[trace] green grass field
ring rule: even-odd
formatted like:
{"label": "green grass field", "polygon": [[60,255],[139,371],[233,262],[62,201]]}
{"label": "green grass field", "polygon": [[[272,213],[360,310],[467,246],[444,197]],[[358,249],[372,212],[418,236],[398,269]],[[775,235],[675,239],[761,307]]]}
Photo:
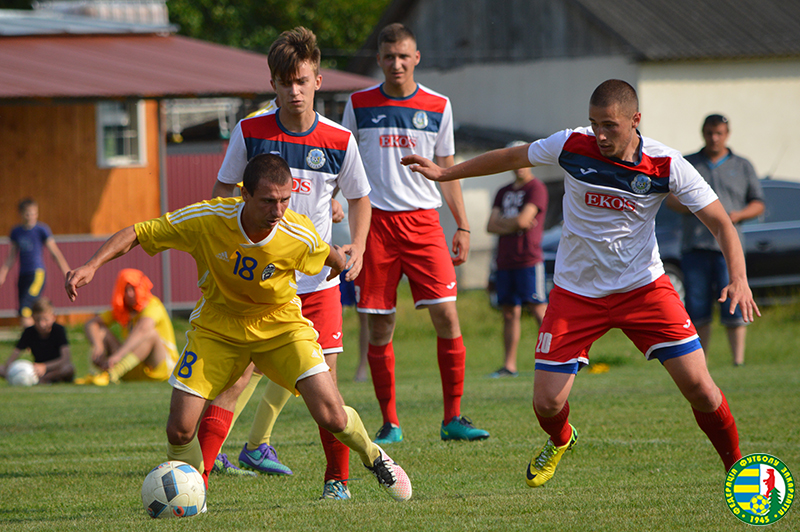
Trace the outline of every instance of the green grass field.
{"label": "green grass field", "polygon": [[[580,443],[562,460],[555,478],[536,491],[526,487],[523,474],[531,455],[546,439],[531,410],[535,323],[528,317],[523,324],[519,379],[488,380],[484,376],[500,366],[502,355],[501,318],[481,291],[460,294],[459,307],[468,355],[463,413],[493,434],[489,440],[474,443],[442,442],[439,437],[442,407],[434,334],[426,312],[413,311],[408,295],[401,298],[396,336],[398,409],[406,441],[387,447],[389,454],[407,470],[414,486],[414,500],[403,504],[391,502],[355,456],[351,457],[351,502],[320,501],[324,459],[316,428],[300,399],[289,400],[272,437],[281,459],[296,472],[291,478],[211,476],[207,514],[192,519],[151,521],[142,508],[139,489],[147,471],[165,459],[165,423],[171,388],[166,384],[125,384],[104,388],[63,385],[22,389],[0,384],[0,530],[33,530],[238,530],[513,531],[716,531],[749,530],[726,507],[723,495],[724,470],[713,448],[696,425],[690,409],[658,362],[647,363],[623,335],[615,330],[592,347],[591,359],[611,365],[608,373],[581,372],[571,395],[571,422],[579,429]],[[738,424],[743,454],[758,452],[776,455],[800,478],[800,326],[800,304],[768,308],[749,331],[746,367],[731,367],[723,329],[716,328],[709,359],[712,375],[725,392]],[[340,387],[346,401],[359,411],[370,434],[377,430],[382,419],[370,384],[351,381],[356,365],[357,320],[350,308],[346,314],[346,353],[340,357]],[[246,437],[255,407],[254,399],[233,429],[224,450],[235,459]],[[79,376],[86,372],[87,345],[79,329],[72,329],[70,339]],[[800,507],[795,507],[769,530],[800,530]],[[11,341],[0,344],[0,361],[14,348]],[[176,320],[181,343],[186,321]]]}

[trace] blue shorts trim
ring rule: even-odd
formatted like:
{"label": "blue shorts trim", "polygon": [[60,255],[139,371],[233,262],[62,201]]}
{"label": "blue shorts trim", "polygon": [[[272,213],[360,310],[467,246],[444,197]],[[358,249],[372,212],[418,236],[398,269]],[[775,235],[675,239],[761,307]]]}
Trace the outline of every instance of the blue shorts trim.
{"label": "blue shorts trim", "polygon": [[569,374],[577,374],[579,370],[588,365],[588,362],[584,362],[582,359],[578,361],[571,362],[560,364],[562,363],[553,363],[535,362],[535,370],[539,370],[558,373]]}
{"label": "blue shorts trim", "polygon": [[524,304],[540,304],[547,303],[547,295],[545,285],[545,274],[544,263],[542,262],[527,268],[503,270],[497,270],[495,278],[495,282],[498,304],[502,306],[520,306]]}
{"label": "blue shorts trim", "polygon": [[655,349],[651,354],[650,359],[657,358],[662,365],[667,360],[683,356],[702,348],[699,338],[695,338],[690,341],[682,344]]}

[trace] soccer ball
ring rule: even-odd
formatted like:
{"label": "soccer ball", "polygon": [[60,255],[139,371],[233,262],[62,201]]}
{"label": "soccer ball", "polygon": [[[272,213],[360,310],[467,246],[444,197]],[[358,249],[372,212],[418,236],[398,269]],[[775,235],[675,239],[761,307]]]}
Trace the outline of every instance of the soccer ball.
{"label": "soccer ball", "polygon": [[756,495],[751,499],[750,504],[750,511],[756,515],[760,516],[768,513],[770,508],[770,503],[764,496],[760,495]]}
{"label": "soccer ball", "polygon": [[39,382],[39,378],[35,372],[33,363],[27,360],[19,359],[11,363],[7,370],[6,377],[10,385],[15,386],[31,386],[35,385]]}
{"label": "soccer ball", "polygon": [[182,461],[167,461],[154,468],[146,477],[142,487],[142,499],[144,508],[151,517],[156,518],[179,517],[189,517],[206,511],[206,491],[203,476],[192,466]]}

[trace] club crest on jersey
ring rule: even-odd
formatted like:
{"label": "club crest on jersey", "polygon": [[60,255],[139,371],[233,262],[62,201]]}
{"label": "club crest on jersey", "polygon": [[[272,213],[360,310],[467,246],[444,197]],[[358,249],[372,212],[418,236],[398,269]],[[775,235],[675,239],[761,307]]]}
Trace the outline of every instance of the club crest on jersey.
{"label": "club crest on jersey", "polygon": [[429,124],[427,113],[424,111],[417,111],[413,117],[412,122],[415,128],[420,129],[425,129]]}
{"label": "club crest on jersey", "polygon": [[274,273],[276,269],[275,265],[271,263],[270,264],[266,266],[262,272],[261,276],[261,280],[264,281],[270,278]]}
{"label": "club crest on jersey", "polygon": [[648,192],[651,188],[652,183],[651,178],[643,174],[639,174],[631,181],[631,189],[636,193],[640,194],[644,194]]}
{"label": "club crest on jersey", "polygon": [[309,167],[316,170],[322,168],[326,162],[326,158],[324,152],[317,148],[313,148],[315,149],[310,150],[306,158],[306,161]]}

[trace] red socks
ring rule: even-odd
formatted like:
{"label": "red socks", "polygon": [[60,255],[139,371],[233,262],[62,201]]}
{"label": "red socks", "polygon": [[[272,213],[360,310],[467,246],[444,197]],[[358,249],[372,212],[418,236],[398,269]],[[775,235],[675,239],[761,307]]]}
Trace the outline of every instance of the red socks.
{"label": "red socks", "polygon": [[346,481],[349,476],[349,448],[343,443],[337,439],[327,430],[319,427],[320,437],[325,454],[327,465],[324,478],[325,483],[330,480]]}
{"label": "red socks", "polygon": [[720,456],[727,472],[742,456],[739,447],[739,439],[735,421],[729,409],[728,402],[720,390],[722,397],[722,402],[716,411],[709,413],[700,412],[692,408],[695,418],[701,430],[705,433]]}
{"label": "red socks", "polygon": [[233,417],[233,412],[221,408],[214,405],[210,405],[205,412],[199,426],[197,435],[201,448],[203,456],[204,469],[203,478],[208,488],[208,476],[213,468],[215,460],[226,438],[232,423]]}
{"label": "red socks", "polygon": [[452,339],[437,338],[437,356],[442,384],[444,405],[444,423],[448,424],[453,417],[460,416],[460,410],[461,398],[463,394],[466,352],[463,342],[463,338],[460,336]]}
{"label": "red socks", "polygon": [[376,346],[370,343],[368,347],[368,358],[373,384],[382,414],[384,423],[390,423],[399,426],[399,420],[397,415],[395,393],[395,379],[394,375],[395,365],[395,357],[392,344],[391,342],[383,346]]}
{"label": "red socks", "polygon": [[554,445],[558,447],[565,445],[569,442],[572,435],[572,430],[568,422],[569,408],[568,400],[561,411],[553,417],[541,417],[534,407],[534,411],[541,427],[549,436]]}

